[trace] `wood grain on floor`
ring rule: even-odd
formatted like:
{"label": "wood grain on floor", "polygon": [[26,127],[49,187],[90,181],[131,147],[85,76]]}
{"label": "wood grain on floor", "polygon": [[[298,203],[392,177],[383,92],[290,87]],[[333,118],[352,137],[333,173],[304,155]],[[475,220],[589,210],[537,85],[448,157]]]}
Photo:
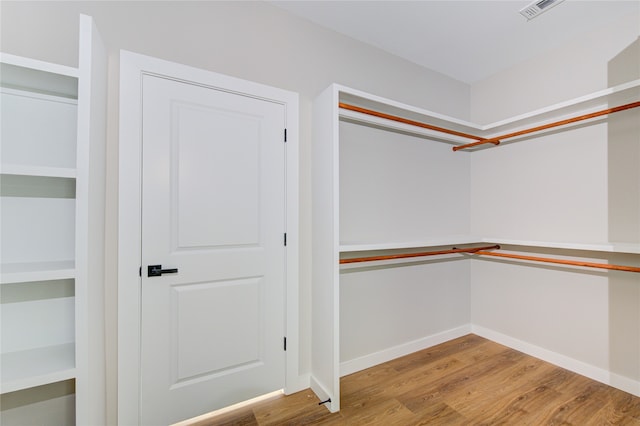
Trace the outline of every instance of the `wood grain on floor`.
{"label": "wood grain on floor", "polygon": [[422,425],[640,425],[640,398],[600,383],[475,335],[468,335],[341,378],[341,411],[333,414],[318,404],[318,398],[309,390],[287,396],[279,395],[222,415],[197,422],[192,426],[253,425],[399,425],[403,426]]}

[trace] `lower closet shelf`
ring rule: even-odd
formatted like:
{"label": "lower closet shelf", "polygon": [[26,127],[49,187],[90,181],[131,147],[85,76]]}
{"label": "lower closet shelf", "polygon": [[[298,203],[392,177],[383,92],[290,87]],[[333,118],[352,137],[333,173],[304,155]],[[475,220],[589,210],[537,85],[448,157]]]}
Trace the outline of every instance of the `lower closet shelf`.
{"label": "lower closet shelf", "polygon": [[430,247],[455,245],[470,244],[486,241],[481,238],[475,236],[465,235],[452,235],[414,241],[365,243],[361,242],[340,242],[339,251],[343,253],[350,252],[364,251],[387,250],[408,249]]}
{"label": "lower closet shelf", "polygon": [[561,249],[619,253],[640,254],[640,243],[613,242],[599,243],[581,243],[559,242],[519,240],[500,238],[487,238],[483,237],[481,241],[489,243],[489,242],[497,244],[525,246],[531,247],[554,248]]}
{"label": "lower closet shelf", "polygon": [[75,267],[73,259],[68,261],[33,262],[23,263],[10,263],[2,264],[0,268],[0,283],[3,284],[25,282],[53,280],[75,278]]}
{"label": "lower closet shelf", "polygon": [[59,345],[2,354],[1,359],[1,375],[2,379],[1,388],[1,394],[74,378],[76,374],[75,363],[75,343],[68,343]]}

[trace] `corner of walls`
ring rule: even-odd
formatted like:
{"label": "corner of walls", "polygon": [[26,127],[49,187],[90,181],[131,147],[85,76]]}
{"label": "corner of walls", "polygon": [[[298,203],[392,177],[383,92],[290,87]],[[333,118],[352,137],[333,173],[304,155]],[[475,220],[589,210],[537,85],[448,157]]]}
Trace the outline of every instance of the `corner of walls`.
{"label": "corner of walls", "polygon": [[471,328],[472,333],[550,363],[561,367],[573,372],[614,387],[640,397],[640,380],[626,377],[568,356],[501,333],[472,323]]}
{"label": "corner of walls", "polygon": [[461,337],[466,335],[472,332],[472,326],[468,324],[460,326],[395,346],[340,363],[340,376],[342,377],[397,358]]}
{"label": "corner of walls", "polygon": [[538,56],[497,73],[486,79],[472,84],[470,94],[470,119],[475,122],[486,124],[590,93],[609,87],[607,61],[613,58],[640,36],[639,16],[630,15],[574,39],[565,44],[557,46]]}
{"label": "corner of walls", "polygon": [[[624,238],[639,238],[637,207],[629,207],[637,197],[628,197],[629,192],[637,194],[638,149],[624,141],[623,162],[614,159],[612,147],[623,142],[615,131],[618,127],[638,141],[637,121],[629,114],[609,121],[575,130],[572,134],[562,132],[474,152],[471,161],[471,230],[474,235],[520,239],[510,235],[493,235],[493,231],[507,232],[506,223],[496,224],[497,220],[507,221],[515,213],[527,212],[510,223],[508,232],[536,234],[542,240],[551,233],[550,242],[562,235],[589,240],[596,239],[614,241]],[[603,274],[474,258],[471,262],[471,320],[472,332],[636,395],[640,395],[640,322],[640,292],[637,287],[637,278],[609,273]],[[638,78],[639,16],[628,16],[521,64],[471,85],[471,119],[485,124],[510,117]],[[638,255],[564,252],[560,255],[599,257],[613,263],[639,264]],[[625,185],[618,199],[612,198],[614,181]],[[590,187],[590,193],[570,192],[560,189],[563,185],[570,188]],[[588,204],[595,209],[580,209],[580,203]],[[561,218],[568,227],[558,226]],[[580,148],[567,155],[572,146]],[[550,213],[543,215],[531,214],[540,211]],[[581,184],[573,185],[577,175]],[[529,250],[521,247],[511,247],[515,250]],[[491,216],[482,214],[491,210]]]}

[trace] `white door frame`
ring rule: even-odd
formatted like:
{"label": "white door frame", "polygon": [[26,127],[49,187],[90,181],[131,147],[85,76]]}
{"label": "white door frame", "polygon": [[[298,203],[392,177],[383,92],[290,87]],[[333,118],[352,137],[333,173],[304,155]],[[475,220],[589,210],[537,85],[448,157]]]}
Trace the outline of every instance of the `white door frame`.
{"label": "white door frame", "polygon": [[298,94],[292,92],[126,51],[120,52],[119,164],[119,220],[118,243],[118,425],[134,425],[140,423],[140,358],[141,278],[139,272],[141,265],[141,226],[142,76],[148,74],[164,76],[175,80],[188,82],[283,104],[286,112],[287,139],[286,144],[286,230],[287,234],[286,273],[285,331],[287,339],[285,385],[285,393],[292,393],[306,388],[304,380],[299,374],[299,321],[298,308],[299,252],[298,207],[299,203],[298,184]]}

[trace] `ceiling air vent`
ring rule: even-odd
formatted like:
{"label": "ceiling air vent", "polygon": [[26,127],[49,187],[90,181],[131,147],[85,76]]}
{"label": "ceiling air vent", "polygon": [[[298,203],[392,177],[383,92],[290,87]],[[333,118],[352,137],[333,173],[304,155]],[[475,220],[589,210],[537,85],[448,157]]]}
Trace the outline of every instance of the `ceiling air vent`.
{"label": "ceiling air vent", "polygon": [[550,9],[565,0],[540,0],[534,2],[530,4],[526,7],[520,10],[520,14],[529,20],[533,19],[542,13]]}

